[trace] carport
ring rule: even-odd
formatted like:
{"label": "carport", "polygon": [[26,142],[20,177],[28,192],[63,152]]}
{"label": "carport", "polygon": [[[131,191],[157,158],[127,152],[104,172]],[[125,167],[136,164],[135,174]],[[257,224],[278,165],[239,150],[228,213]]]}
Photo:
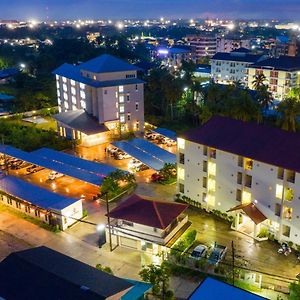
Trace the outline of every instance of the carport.
{"label": "carport", "polygon": [[100,186],[105,176],[100,175],[93,173],[91,173],[83,169],[80,169],[71,165],[66,164],[62,162],[54,161],[35,154],[36,153],[31,153],[9,146],[5,145],[0,147],[0,153],[18,159],[22,160],[35,165],[43,167],[47,169],[55,171],[63,174],[77,179],[88,183],[93,185]]}
{"label": "carport", "polygon": [[176,162],[176,155],[169,152],[151,143],[146,140],[139,138],[135,138],[127,141],[120,141],[114,142],[111,144],[120,149],[128,154],[133,157],[137,159],[150,168],[158,171],[162,169],[166,163],[170,163],[175,164]]}
{"label": "carport", "polygon": [[111,166],[102,163],[96,162],[91,161],[74,156],[66,153],[47,148],[41,148],[30,153],[57,162],[78,168],[79,169],[88,172],[96,174],[97,176],[104,177],[108,176],[110,173],[115,171],[118,169]]}
{"label": "carport", "polygon": [[177,136],[176,132],[170,130],[165,128],[159,128],[161,127],[154,129],[152,129],[153,132],[168,138],[175,141],[177,140]]}

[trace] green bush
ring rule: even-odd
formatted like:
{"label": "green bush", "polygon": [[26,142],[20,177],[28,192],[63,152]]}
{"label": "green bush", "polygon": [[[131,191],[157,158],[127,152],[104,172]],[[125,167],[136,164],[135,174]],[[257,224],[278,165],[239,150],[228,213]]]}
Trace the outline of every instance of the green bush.
{"label": "green bush", "polygon": [[264,238],[269,236],[269,232],[267,228],[265,227],[261,227],[260,231],[257,236],[259,238]]}
{"label": "green bush", "polygon": [[87,217],[88,216],[88,212],[87,209],[83,209],[83,217]]}

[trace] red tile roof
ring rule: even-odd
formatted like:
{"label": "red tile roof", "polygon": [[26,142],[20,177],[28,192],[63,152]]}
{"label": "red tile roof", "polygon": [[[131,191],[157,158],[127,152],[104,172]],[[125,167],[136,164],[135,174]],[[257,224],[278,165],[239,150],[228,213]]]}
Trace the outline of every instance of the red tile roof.
{"label": "red tile roof", "polygon": [[164,229],[170,225],[188,206],[184,204],[172,203],[149,200],[143,198],[137,195],[132,195],[132,196],[115,208],[110,211],[110,217],[144,225],[156,228]]}
{"label": "red tile roof", "polygon": [[214,116],[206,123],[201,127],[192,129],[185,132],[180,137],[187,140],[224,151],[256,160],[262,162],[298,172],[300,172],[300,134],[286,131],[277,128],[273,128],[266,125],[261,125],[254,122],[245,122],[224,117],[218,116]]}

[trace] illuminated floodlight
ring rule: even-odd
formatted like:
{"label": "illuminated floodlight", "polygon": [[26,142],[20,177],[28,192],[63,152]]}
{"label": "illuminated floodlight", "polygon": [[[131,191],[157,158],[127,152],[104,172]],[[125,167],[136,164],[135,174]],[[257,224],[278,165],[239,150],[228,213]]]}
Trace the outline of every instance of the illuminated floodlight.
{"label": "illuminated floodlight", "polygon": [[167,55],[169,53],[168,49],[159,49],[158,52],[159,54],[163,54]]}
{"label": "illuminated floodlight", "polygon": [[23,63],[20,63],[20,67],[21,69],[25,69],[26,67],[27,66]]}
{"label": "illuminated floodlight", "polygon": [[98,232],[104,231],[106,226],[104,225],[106,224],[98,224],[96,228]]}
{"label": "illuminated floodlight", "polygon": [[227,25],[227,26],[229,30],[233,30],[235,28],[235,24],[231,23]]}
{"label": "illuminated floodlight", "polygon": [[122,30],[124,28],[124,24],[122,22],[118,22],[116,25],[116,27],[120,30]]}

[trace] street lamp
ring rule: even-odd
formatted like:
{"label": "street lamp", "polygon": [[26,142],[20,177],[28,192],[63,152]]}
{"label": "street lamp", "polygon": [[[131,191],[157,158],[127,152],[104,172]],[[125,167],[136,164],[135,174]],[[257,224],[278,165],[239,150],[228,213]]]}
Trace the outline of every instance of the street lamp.
{"label": "street lamp", "polygon": [[20,67],[21,69],[25,69],[26,67],[27,66],[23,63],[20,63]]}
{"label": "street lamp", "polygon": [[106,228],[105,224],[98,224],[96,228],[96,229],[99,234],[99,236],[98,245],[100,249],[106,242],[106,237],[105,226]]}

